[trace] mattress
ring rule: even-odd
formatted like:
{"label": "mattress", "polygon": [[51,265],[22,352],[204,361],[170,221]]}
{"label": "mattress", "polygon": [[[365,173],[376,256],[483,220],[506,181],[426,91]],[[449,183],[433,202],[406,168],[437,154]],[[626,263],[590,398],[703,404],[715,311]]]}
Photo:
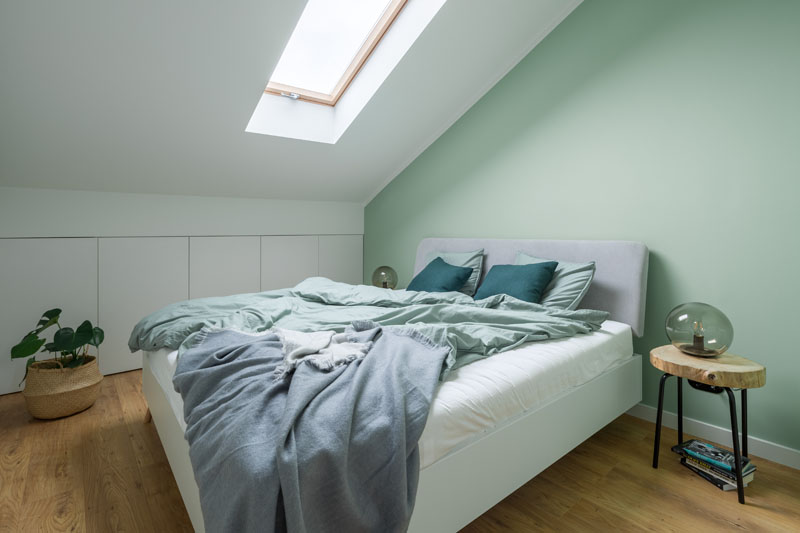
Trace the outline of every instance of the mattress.
{"label": "mattress", "polygon": [[[487,433],[512,422],[527,412],[538,408],[556,399],[631,358],[633,354],[631,329],[628,325],[608,320],[594,333],[562,339],[527,343],[517,348],[472,363],[451,372],[436,392],[427,423],[420,441],[421,463],[423,469],[456,450],[465,446]],[[158,383],[165,392],[179,424],[185,430],[182,399],[171,384],[177,363],[177,351],[160,350],[144,354]]]}

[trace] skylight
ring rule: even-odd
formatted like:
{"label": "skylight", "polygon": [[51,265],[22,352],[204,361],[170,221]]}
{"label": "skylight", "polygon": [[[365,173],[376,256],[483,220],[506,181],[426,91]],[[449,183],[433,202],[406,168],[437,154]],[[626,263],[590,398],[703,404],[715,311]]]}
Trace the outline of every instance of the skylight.
{"label": "skylight", "polygon": [[309,0],[269,81],[265,92],[285,95],[305,100],[334,106],[405,4],[405,0]]}

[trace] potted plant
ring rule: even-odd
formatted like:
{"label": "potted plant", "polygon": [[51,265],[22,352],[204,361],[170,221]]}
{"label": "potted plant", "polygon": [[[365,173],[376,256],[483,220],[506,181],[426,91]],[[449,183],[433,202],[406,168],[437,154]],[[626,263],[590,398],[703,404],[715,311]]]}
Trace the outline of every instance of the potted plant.
{"label": "potted plant", "polygon": [[[77,329],[60,326],[59,319],[62,309],[51,309],[43,314],[35,329],[31,331],[16,345],[11,349],[11,359],[29,357],[26,367],[25,386],[23,392],[29,412],[36,418],[47,419],[58,418],[74,414],[90,407],[96,400],[103,377],[98,370],[97,357],[88,354],[89,346],[99,347],[105,337],[102,328],[95,327],[87,320],[80,324]],[[52,342],[48,342],[40,336],[45,330],[55,325],[59,328],[53,336]],[[41,348],[41,352],[48,352],[52,354],[52,358],[40,361],[36,361],[36,353]]]}

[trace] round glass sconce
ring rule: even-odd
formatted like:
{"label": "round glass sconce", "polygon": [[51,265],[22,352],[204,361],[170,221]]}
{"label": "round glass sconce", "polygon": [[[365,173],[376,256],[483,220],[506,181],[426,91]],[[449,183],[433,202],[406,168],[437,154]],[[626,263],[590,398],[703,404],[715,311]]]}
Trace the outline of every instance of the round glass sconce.
{"label": "round glass sconce", "polygon": [[683,352],[694,356],[711,357],[724,353],[731,345],[734,332],[732,324],[725,314],[718,309],[708,304],[697,302],[680,304],[667,315],[665,327],[667,336],[672,344]]}
{"label": "round glass sconce", "polygon": [[372,276],[372,284],[377,287],[393,289],[397,286],[398,277],[396,271],[392,268],[388,266],[379,266],[374,272]]}

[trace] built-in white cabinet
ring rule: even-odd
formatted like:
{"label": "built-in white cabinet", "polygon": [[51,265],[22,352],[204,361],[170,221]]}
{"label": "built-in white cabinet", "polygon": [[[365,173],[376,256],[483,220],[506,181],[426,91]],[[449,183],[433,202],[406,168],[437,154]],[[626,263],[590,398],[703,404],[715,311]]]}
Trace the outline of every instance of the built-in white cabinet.
{"label": "built-in white cabinet", "polygon": [[327,235],[319,237],[319,275],[336,281],[354,284],[361,284],[363,279],[363,235]]}
{"label": "built-in white cabinet", "polygon": [[[10,360],[10,349],[35,327],[38,320],[44,311],[57,307],[62,309],[61,325],[75,328],[83,321],[88,319],[97,325],[97,239],[91,238],[43,239],[0,239],[0,395],[21,390],[19,385],[25,373],[26,359]],[[50,339],[56,328],[52,327],[48,333]],[[50,356],[42,353],[40,359]]]}
{"label": "built-in white cabinet", "polygon": [[258,292],[261,286],[260,257],[260,238],[256,236],[223,236],[221,237],[191,237],[189,241],[189,281],[189,298],[196,298]]}
{"label": "built-in white cabinet", "polygon": [[141,353],[131,354],[128,348],[129,336],[135,324],[144,316],[170,303],[189,299],[189,237],[139,237],[133,238],[99,238],[99,307],[100,325],[105,331],[105,342],[101,347],[100,370],[105,375],[142,367]]}
{"label": "built-in white cabinet", "polygon": [[25,370],[25,360],[10,361],[10,348],[32,329],[44,311],[56,307],[63,309],[62,325],[75,327],[86,318],[103,328],[106,335],[100,350],[100,371],[107,374],[141,368],[141,354],[130,354],[127,343],[133,327],[144,316],[168,304],[192,298],[227,295],[290,287],[309,277],[320,275],[338,281],[356,284],[362,281],[362,235],[297,235],[289,236],[151,237],[52,238],[0,238],[0,394],[16,392]]}
{"label": "built-in white cabinet", "polygon": [[267,290],[290,287],[309,277],[317,276],[319,272],[319,236],[266,236],[261,238],[261,290]]}

